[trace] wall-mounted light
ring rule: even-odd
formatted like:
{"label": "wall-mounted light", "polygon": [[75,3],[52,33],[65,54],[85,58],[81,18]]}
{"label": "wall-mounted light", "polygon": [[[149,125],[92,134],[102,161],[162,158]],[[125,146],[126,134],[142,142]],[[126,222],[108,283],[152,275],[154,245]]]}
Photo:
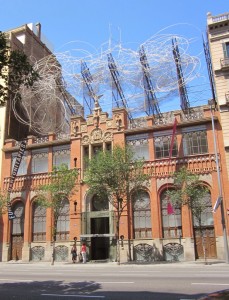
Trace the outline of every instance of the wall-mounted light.
{"label": "wall-mounted light", "polygon": [[74,212],[76,215],[77,202],[78,201],[74,201]]}

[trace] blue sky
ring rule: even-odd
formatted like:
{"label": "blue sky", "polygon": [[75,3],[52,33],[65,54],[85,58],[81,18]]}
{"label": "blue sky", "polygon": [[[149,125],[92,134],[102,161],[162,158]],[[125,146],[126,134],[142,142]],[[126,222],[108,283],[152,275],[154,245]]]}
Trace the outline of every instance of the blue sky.
{"label": "blue sky", "polygon": [[142,43],[163,28],[179,23],[186,23],[194,26],[187,29],[185,33],[180,26],[180,33],[190,35],[197,36],[198,32],[204,32],[206,25],[206,15],[208,11],[215,15],[229,11],[229,4],[228,0],[164,0],[160,1],[156,0],[41,0],[37,1],[27,0],[0,0],[0,30],[4,31],[28,23],[33,23],[40,22],[42,25],[42,30],[45,35],[53,44],[56,51],[65,44],[71,41],[79,40],[87,42],[97,47],[109,39],[111,28],[114,38],[119,39],[119,29],[120,27],[122,43]]}
{"label": "blue sky", "polygon": [[[82,48],[92,49],[94,47],[98,50],[101,45],[111,39],[113,43],[121,43],[135,49],[142,43],[149,39],[163,29],[166,28],[166,33],[181,35],[195,40],[194,56],[202,52],[202,34],[204,34],[206,26],[207,12],[211,12],[214,15],[229,12],[229,4],[228,0],[163,0],[161,1],[151,0],[44,0],[34,1],[30,0],[0,0],[0,30],[5,31],[22,25],[28,23],[35,23],[40,22],[42,26],[42,32],[54,47],[55,52],[59,52],[71,49],[76,41],[81,44]],[[204,57],[202,55],[203,73],[206,73]]]}

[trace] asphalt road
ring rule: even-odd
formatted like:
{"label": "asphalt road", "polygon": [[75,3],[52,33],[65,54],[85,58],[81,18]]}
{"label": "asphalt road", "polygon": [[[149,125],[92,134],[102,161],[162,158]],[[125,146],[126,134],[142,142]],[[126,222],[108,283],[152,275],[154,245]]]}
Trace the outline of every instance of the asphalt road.
{"label": "asphalt road", "polygon": [[229,265],[221,263],[208,265],[200,264],[187,264],[183,263],[171,264],[137,265],[118,265],[114,263],[102,264],[64,264],[56,263],[53,267],[48,263],[25,264],[21,263],[0,263],[0,299],[38,300],[77,299],[90,300],[88,299],[121,300],[175,300],[197,299],[202,295],[224,289],[229,289]]}

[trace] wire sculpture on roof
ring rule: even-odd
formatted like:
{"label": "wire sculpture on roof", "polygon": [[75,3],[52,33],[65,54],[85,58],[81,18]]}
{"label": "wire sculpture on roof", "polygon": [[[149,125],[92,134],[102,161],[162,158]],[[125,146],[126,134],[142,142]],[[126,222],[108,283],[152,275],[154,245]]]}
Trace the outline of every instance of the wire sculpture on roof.
{"label": "wire sculpture on roof", "polygon": [[[14,114],[19,121],[31,127],[34,132],[44,135],[51,131],[56,132],[67,132],[69,128],[70,116],[74,114],[83,115],[85,112],[85,117],[93,112],[95,96],[103,110],[109,113],[115,107],[124,106],[127,110],[130,119],[151,114],[161,118],[161,108],[164,104],[167,109],[169,103],[174,106],[179,96],[179,92],[186,90],[186,86],[200,76],[201,61],[199,57],[189,54],[189,47],[192,41],[181,36],[168,34],[158,34],[141,44],[137,49],[125,48],[120,44],[112,46],[108,43],[106,48],[103,44],[100,50],[93,53],[80,49],[74,49],[74,56],[69,52],[59,52],[34,62],[34,68],[39,72],[40,78],[31,90],[22,85],[21,90],[22,99],[19,107],[15,100],[13,104]],[[177,54],[179,44],[179,60],[174,59],[174,50]],[[179,77],[177,72],[178,68],[180,70]],[[185,105],[184,99],[180,104]],[[197,95],[200,99],[201,92]]]}

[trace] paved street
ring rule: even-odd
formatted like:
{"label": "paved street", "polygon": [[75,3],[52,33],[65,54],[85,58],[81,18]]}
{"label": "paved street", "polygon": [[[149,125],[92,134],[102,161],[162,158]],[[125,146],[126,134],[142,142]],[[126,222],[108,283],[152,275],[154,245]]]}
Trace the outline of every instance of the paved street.
{"label": "paved street", "polygon": [[30,263],[26,264],[8,262],[10,263],[0,263],[0,299],[17,299],[22,300],[33,299],[37,300],[56,299],[99,299],[112,300],[116,299],[131,300],[151,300],[196,299],[203,294],[225,289],[229,289],[229,265],[221,263],[206,265],[198,263],[159,264],[143,265],[117,265],[116,263],[74,264],[66,264],[56,263],[53,267],[48,263]]}

